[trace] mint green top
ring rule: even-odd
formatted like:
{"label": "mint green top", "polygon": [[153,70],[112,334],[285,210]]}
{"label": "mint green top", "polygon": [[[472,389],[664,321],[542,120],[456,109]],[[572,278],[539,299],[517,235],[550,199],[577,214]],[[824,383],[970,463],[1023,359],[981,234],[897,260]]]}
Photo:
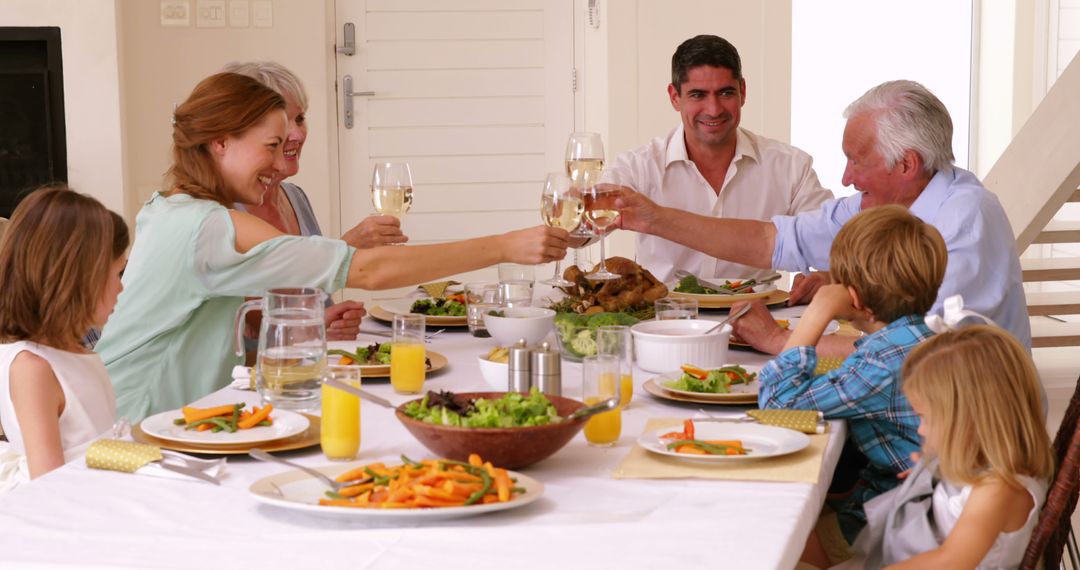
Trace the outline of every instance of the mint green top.
{"label": "mint green top", "polygon": [[266,289],[281,287],[318,287],[330,292],[344,287],[354,249],[343,241],[317,237],[282,236],[267,241],[242,254],[235,250],[235,230],[227,209],[218,203],[181,194],[165,197],[156,192],[137,215],[134,243],[123,278],[124,289],[96,347],[108,370],[117,397],[117,415],[136,422],[150,415],[182,407],[230,383],[232,367],[242,361],[234,352],[236,311],[246,297],[262,295]]}

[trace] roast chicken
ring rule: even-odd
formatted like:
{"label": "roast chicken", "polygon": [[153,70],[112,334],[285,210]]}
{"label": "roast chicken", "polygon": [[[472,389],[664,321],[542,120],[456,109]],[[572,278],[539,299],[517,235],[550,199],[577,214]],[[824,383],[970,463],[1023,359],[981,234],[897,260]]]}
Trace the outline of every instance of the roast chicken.
{"label": "roast chicken", "polygon": [[[589,280],[584,272],[575,265],[568,267],[564,272],[564,278],[576,284],[561,289],[574,301],[574,310],[584,313],[591,313],[604,311],[613,312],[628,310],[640,310],[651,306],[655,300],[664,297],[668,294],[668,288],[648,271],[631,260],[621,257],[613,257],[606,260],[606,270],[622,276],[613,280]],[[596,271],[595,266],[590,273]]]}

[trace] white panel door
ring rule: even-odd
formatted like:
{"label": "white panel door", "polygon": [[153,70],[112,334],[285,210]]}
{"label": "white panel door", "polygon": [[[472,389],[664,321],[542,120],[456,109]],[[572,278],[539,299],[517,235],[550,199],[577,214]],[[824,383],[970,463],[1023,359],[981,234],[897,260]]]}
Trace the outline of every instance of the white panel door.
{"label": "white panel door", "polygon": [[[561,169],[566,136],[573,130],[573,0],[336,0],[336,42],[341,46],[344,24],[355,25],[356,55],[336,55],[338,108],[340,227],[346,229],[373,212],[368,189],[374,162],[409,161],[414,179],[414,202],[402,225],[412,244],[434,243],[502,232],[539,224],[539,196],[546,171]],[[375,94],[354,97],[354,127],[344,128],[342,86],[345,75],[352,76],[354,91]],[[352,291],[350,297],[384,298],[403,295],[401,290],[370,294]],[[494,277],[493,269],[454,278]]]}

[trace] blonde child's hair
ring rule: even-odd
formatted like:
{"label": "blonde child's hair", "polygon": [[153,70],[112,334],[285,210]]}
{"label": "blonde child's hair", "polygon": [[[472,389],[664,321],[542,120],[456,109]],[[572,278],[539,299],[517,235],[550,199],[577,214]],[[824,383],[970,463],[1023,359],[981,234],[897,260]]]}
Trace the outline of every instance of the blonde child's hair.
{"label": "blonde child's hair", "polygon": [[1024,475],[1036,478],[1050,478],[1054,468],[1049,437],[1043,423],[1038,375],[1027,351],[1008,333],[997,327],[986,325],[973,325],[933,336],[915,348],[904,362],[902,389],[909,399],[913,397],[926,405],[938,438],[937,452],[941,474],[945,479],[958,484],[972,484],[989,477],[995,477],[1011,485],[1023,488],[1015,476]]}
{"label": "blonde child's hair", "polygon": [[111,265],[127,248],[129,237],[128,230],[122,218],[91,197],[71,190],[61,183],[39,189],[25,197],[16,208],[0,244],[0,327],[0,343],[28,340],[59,348],[77,345],[93,324],[101,294],[106,286]]}
{"label": "blonde child's hair", "polygon": [[856,215],[843,226],[832,243],[830,254],[830,274],[834,281],[854,288],[865,307],[872,311],[877,320],[888,323],[907,315],[923,315],[932,308],[944,276],[947,262],[947,248],[939,232],[901,206],[887,205],[868,209]]}

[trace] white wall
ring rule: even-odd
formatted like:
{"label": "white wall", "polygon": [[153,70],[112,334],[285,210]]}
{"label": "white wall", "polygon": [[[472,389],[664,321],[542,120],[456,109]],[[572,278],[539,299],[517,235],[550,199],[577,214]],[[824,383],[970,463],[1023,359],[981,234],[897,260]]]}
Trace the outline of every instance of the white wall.
{"label": "white wall", "polygon": [[0,4],[0,25],[15,27],[57,26],[61,28],[67,154],[69,184],[77,190],[95,197],[107,207],[119,213],[124,211],[123,188],[123,166],[121,152],[121,129],[118,72],[116,10],[116,0],[4,0]]}
{"label": "white wall", "polygon": [[812,155],[821,183],[839,196],[851,194],[855,190],[841,186],[845,160],[840,148],[845,121],[841,115],[846,106],[870,88],[887,80],[910,79],[922,83],[939,97],[950,111],[954,128],[953,147],[957,165],[967,167],[970,97],[972,0],[915,0],[887,5],[861,0],[817,0],[792,3],[791,143]]}

